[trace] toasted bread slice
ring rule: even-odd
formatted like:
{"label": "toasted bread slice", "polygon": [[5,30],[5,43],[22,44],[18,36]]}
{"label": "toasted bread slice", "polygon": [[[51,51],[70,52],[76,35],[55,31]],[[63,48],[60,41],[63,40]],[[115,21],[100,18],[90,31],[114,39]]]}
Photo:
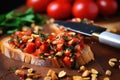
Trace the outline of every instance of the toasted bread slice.
{"label": "toasted bread slice", "polygon": [[[10,37],[6,37],[0,40],[0,45],[1,43],[0,47],[2,54],[8,57],[9,58],[25,62],[26,63],[37,65],[41,66],[56,67],[66,66],[63,61],[64,60],[62,60],[58,58],[47,58],[41,59],[31,54],[23,52],[23,51],[18,48],[14,48],[10,46],[8,42],[10,39]],[[94,56],[90,48],[86,43],[83,50],[82,48],[82,50],[79,57],[77,61],[77,65],[84,65],[91,61],[92,60],[94,60]],[[57,27],[55,26],[57,25],[51,24],[50,25],[51,32],[59,33],[61,32],[59,28]]]}
{"label": "toasted bread slice", "polygon": [[[57,67],[65,66],[65,65],[61,60],[57,59],[53,58],[55,59],[52,58],[40,59],[28,53],[25,53],[23,52],[19,49],[17,49],[11,48],[9,44],[8,43],[8,39],[9,41],[10,37],[5,37],[7,38],[3,38],[0,42],[1,45],[0,46],[1,51],[3,55],[7,56],[9,58],[22,61],[26,63],[34,64],[37,65],[42,66]],[[84,65],[91,61],[92,60],[94,60],[94,57],[92,52],[89,46],[87,45],[85,45],[85,47],[82,52],[80,58],[79,56],[78,64],[80,65]]]}

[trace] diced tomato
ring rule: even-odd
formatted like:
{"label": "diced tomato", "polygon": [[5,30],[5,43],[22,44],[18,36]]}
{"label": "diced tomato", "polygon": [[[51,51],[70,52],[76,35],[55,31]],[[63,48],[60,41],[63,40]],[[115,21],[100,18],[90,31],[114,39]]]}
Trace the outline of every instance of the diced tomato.
{"label": "diced tomato", "polygon": [[48,44],[44,42],[43,44],[42,42],[42,45],[40,47],[41,52],[43,53],[48,52]]}
{"label": "diced tomato", "polygon": [[72,39],[74,43],[79,42],[79,39],[78,38],[74,38]]}
{"label": "diced tomato", "polygon": [[82,38],[82,34],[78,33],[77,35],[80,40]]}
{"label": "diced tomato", "polygon": [[35,43],[36,47],[39,47],[41,44],[40,37],[36,37],[38,38],[35,38]]}
{"label": "diced tomato", "polygon": [[39,49],[37,49],[33,54],[35,56],[39,56],[37,55],[41,54],[41,50]]}
{"label": "diced tomato", "polygon": [[50,40],[55,38],[57,36],[55,35],[51,35],[47,38],[49,39],[50,39]]}
{"label": "diced tomato", "polygon": [[81,49],[85,48],[84,47],[84,41],[82,39],[80,42]]}
{"label": "diced tomato", "polygon": [[35,44],[36,43],[30,42],[28,43],[27,43],[25,48],[24,49],[25,52],[30,53],[34,52],[36,47]]}
{"label": "diced tomato", "polygon": [[79,59],[81,54],[79,53],[81,52],[76,52],[75,54],[75,58],[78,59]]}
{"label": "diced tomato", "polygon": [[79,39],[77,38],[73,38],[67,43],[70,45],[74,44],[75,43],[79,42]]}
{"label": "diced tomato", "polygon": [[27,42],[29,38],[26,36],[22,36],[22,40],[23,42]]}
{"label": "diced tomato", "polygon": [[65,42],[66,41],[62,38],[61,38],[57,40],[57,43],[60,44],[64,44]]}
{"label": "diced tomato", "polygon": [[23,33],[19,31],[15,32],[14,36],[17,36],[21,38],[23,35]]}
{"label": "diced tomato", "polygon": [[11,45],[15,45],[16,44],[12,41],[7,42]]}
{"label": "diced tomato", "polygon": [[69,56],[68,57],[71,55],[70,50],[66,49],[64,52],[65,56]]}
{"label": "diced tomato", "polygon": [[74,49],[78,51],[76,52],[81,52],[81,46],[79,44],[75,46]]}
{"label": "diced tomato", "polygon": [[57,49],[59,51],[63,50],[63,44],[57,44],[56,50]]}
{"label": "diced tomato", "polygon": [[24,34],[29,36],[30,34],[31,36],[32,32],[31,30],[28,30],[24,31]]}
{"label": "diced tomato", "polygon": [[68,66],[71,66],[72,62],[71,64],[70,57],[65,56],[63,59],[64,63]]}

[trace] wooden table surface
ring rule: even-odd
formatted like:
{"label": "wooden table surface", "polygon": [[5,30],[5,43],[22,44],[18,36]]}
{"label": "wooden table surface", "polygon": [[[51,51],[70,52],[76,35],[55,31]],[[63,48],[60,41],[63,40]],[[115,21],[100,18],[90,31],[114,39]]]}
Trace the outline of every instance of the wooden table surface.
{"label": "wooden table surface", "polygon": [[[88,68],[94,68],[98,70],[99,71],[99,75],[98,80],[103,80],[104,75],[105,77],[105,72],[107,69],[111,70],[112,74],[110,77],[110,80],[120,80],[120,68],[119,70],[118,66],[114,67],[114,68],[109,66],[108,61],[110,58],[114,58],[113,57],[118,59],[119,61],[120,59],[120,49],[118,49],[102,44],[93,40],[89,41],[88,43],[90,46],[95,56],[95,61],[91,61],[89,64],[85,65]],[[41,80],[43,80],[43,76],[45,76],[46,72],[47,74],[48,69],[51,69],[48,67],[43,67],[29,64],[21,62],[22,61],[18,61],[11,59],[10,59],[0,53],[0,80],[20,80],[20,78],[13,73],[15,72],[12,72],[8,71],[9,68],[14,66],[18,68],[19,68],[23,65],[25,65],[29,67],[34,68],[36,71],[41,73],[42,77],[42,78],[38,79]],[[111,27],[116,26],[116,25],[113,24],[117,24],[117,25],[117,27],[120,23],[120,18],[114,18],[114,19],[112,18],[111,20],[105,19],[103,19],[104,21],[99,20],[95,22],[98,24],[103,25],[105,26],[109,24],[110,26]],[[76,72],[72,73],[73,71],[74,70],[63,68],[59,69],[57,68],[52,68],[57,71],[63,70],[67,71],[70,75],[75,74],[75,75],[79,75],[80,74]],[[26,8],[22,7],[18,10],[24,9],[23,10]],[[119,66],[119,63],[118,64]]]}

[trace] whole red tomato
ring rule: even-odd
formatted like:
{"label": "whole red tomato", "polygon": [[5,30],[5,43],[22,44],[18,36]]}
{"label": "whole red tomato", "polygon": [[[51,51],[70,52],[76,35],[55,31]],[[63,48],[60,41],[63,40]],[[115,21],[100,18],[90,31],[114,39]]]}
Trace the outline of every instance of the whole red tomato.
{"label": "whole red tomato", "polygon": [[41,12],[39,13],[43,12],[41,13],[46,12],[46,9],[48,5],[51,1],[54,1],[52,0],[27,0],[26,3],[26,4],[28,8],[32,7],[33,8],[35,12]]}
{"label": "whole red tomato", "polygon": [[90,0],[90,1],[81,0],[80,2],[79,0],[77,1],[73,4],[72,10],[73,16],[79,18],[84,19],[82,18],[95,19],[97,17],[98,13],[98,8],[95,2]]}
{"label": "whole red tomato", "polygon": [[98,6],[100,13],[101,14],[105,16],[109,16],[115,14],[117,12],[118,6],[117,1],[115,0],[97,0],[97,2],[96,2]]}
{"label": "whole red tomato", "polygon": [[68,2],[72,4],[74,4],[72,3],[76,0],[57,0],[55,1],[64,2]]}
{"label": "whole red tomato", "polygon": [[71,4],[67,2],[55,1],[54,1],[50,3],[47,8],[47,14],[51,17],[58,20],[63,19],[68,19],[71,15]]}

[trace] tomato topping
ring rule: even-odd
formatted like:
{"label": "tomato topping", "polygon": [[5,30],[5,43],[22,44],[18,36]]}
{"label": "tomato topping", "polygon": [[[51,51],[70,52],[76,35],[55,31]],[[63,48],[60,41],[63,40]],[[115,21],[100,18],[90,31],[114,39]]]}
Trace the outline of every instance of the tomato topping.
{"label": "tomato topping", "polygon": [[38,49],[33,53],[33,55],[38,57],[39,55],[40,53],[41,55],[41,51],[42,50]]}
{"label": "tomato topping", "polygon": [[71,53],[69,52],[72,52],[68,49],[67,48],[64,52],[65,56],[66,56],[70,57]]}
{"label": "tomato topping", "polygon": [[63,61],[67,66],[71,67],[72,65],[75,61],[77,59],[80,57],[81,51],[84,47],[84,43],[82,39],[82,35],[68,30],[62,29],[63,30],[62,32],[57,34],[53,33],[49,34],[43,33],[36,34],[32,33],[32,31],[30,30],[26,31],[28,30],[21,32],[23,31],[19,31],[14,34],[9,41],[9,44],[16,48],[20,48],[24,52],[29,53],[35,56],[35,57],[42,58],[51,56],[52,57],[57,57],[63,60]]}
{"label": "tomato topping", "polygon": [[26,47],[24,49],[25,52],[30,53],[34,52],[35,50],[35,43],[31,42],[28,42],[26,45]]}
{"label": "tomato topping", "polygon": [[32,32],[31,30],[28,30],[24,31],[25,36],[26,35],[30,35],[29,36],[33,33]]}
{"label": "tomato topping", "polygon": [[36,47],[39,47],[41,44],[40,37],[36,37],[38,38],[35,38],[35,43]]}
{"label": "tomato topping", "polygon": [[81,49],[85,48],[84,47],[84,42],[85,41],[81,40],[79,45],[81,46]]}
{"label": "tomato topping", "polygon": [[72,62],[71,64],[70,57],[65,56],[63,59],[64,63],[68,66],[71,66]]}
{"label": "tomato topping", "polygon": [[14,36],[17,36],[21,38],[23,36],[22,32],[18,31],[16,32],[15,32]]}
{"label": "tomato topping", "polygon": [[79,53],[81,52],[76,52],[75,55],[75,59],[79,59],[81,54]]}
{"label": "tomato topping", "polygon": [[43,53],[48,52],[49,48],[48,50],[48,44],[46,43],[42,43],[42,45],[40,47],[41,52]]}

